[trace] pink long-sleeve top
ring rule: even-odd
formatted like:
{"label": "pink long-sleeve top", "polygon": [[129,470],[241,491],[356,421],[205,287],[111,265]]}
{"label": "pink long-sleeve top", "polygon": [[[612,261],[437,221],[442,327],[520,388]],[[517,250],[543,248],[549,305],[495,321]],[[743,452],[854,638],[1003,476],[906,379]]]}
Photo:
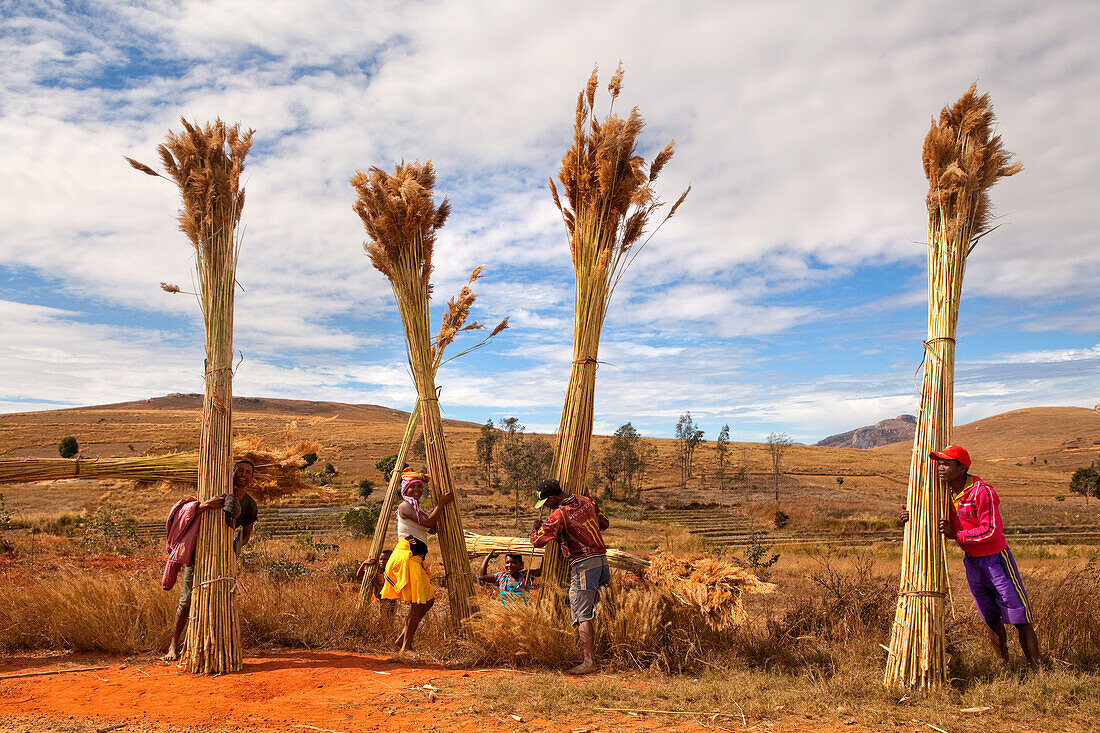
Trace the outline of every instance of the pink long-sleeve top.
{"label": "pink long-sleeve top", "polygon": [[999,509],[999,497],[991,486],[978,477],[972,475],[960,493],[951,495],[950,519],[956,541],[969,557],[983,557],[996,554],[1007,548],[1007,542],[1003,530],[1003,524]]}
{"label": "pink long-sleeve top", "polygon": [[199,501],[191,496],[177,502],[170,511],[166,524],[166,549],[168,556],[162,579],[162,588],[169,591],[174,585],[181,567],[192,565],[193,561],[199,527]]}

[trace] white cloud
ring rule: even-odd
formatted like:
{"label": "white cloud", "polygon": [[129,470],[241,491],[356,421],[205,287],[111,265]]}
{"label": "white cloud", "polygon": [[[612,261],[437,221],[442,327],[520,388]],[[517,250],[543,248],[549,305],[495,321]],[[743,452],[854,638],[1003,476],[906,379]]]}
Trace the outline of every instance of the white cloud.
{"label": "white cloud", "polygon": [[[478,264],[487,264],[477,318],[489,321],[511,313],[513,326],[485,359],[457,362],[446,375],[451,404],[517,412],[537,407],[539,423],[552,424],[572,356],[572,272],[563,227],[544,190],[570,137],[575,94],[596,60],[606,81],[619,57],[628,71],[621,106],[638,104],[650,123],[642,142],[648,156],[673,137],[679,149],[660,181],[667,199],[692,182],[693,194],[628,272],[609,312],[597,398],[601,426],[646,414],[655,426],[689,408],[708,419],[736,413],[745,421],[786,421],[798,435],[839,430],[896,410],[905,386],[854,378],[833,392],[805,373],[785,374],[793,357],[825,363],[817,343],[797,344],[800,328],[844,334],[921,302],[923,283],[899,282],[896,296],[873,292],[860,307],[804,302],[807,290],[840,287],[867,266],[921,265],[925,218],[919,152],[929,118],[977,78],[993,95],[1006,143],[1026,167],[992,192],[1005,226],[980,243],[968,268],[967,296],[1047,307],[1020,320],[1021,331],[1095,333],[1100,260],[1093,212],[1100,209],[1100,153],[1093,144],[1100,65],[1093,48],[1100,6],[1056,2],[1035,8],[947,4],[673,3],[638,9],[634,3],[321,2],[160,0],[136,6],[96,3],[89,18],[45,4],[6,20],[12,32],[0,41],[0,144],[11,175],[0,181],[0,266],[17,274],[0,299],[34,300],[18,273],[56,284],[70,299],[133,315],[130,327],[97,324],[95,312],[18,311],[38,328],[24,348],[5,330],[7,399],[87,403],[175,390],[195,349],[150,324],[168,320],[201,332],[193,299],[160,293],[161,279],[190,288],[191,252],[173,222],[178,196],[172,185],[130,171],[121,155],[152,162],[156,145],[178,117],[238,119],[259,129],[249,172],[236,337],[246,354],[237,385],[256,394],[408,403],[412,392],[400,363],[404,352],[388,286],[360,250],[364,230],[351,210],[350,172],[403,157],[433,158],[455,210],[436,251],[436,304],[443,302]],[[1004,380],[982,371],[966,394],[980,410],[1027,400],[1079,399],[1096,391],[1087,371],[1095,350],[1044,343],[996,357],[1014,370]],[[122,387],[105,373],[111,363],[142,365]],[[1033,384],[1043,365],[1061,363],[1053,392]],[[797,341],[788,352],[766,341],[776,336]],[[865,356],[885,347],[862,343]]]}

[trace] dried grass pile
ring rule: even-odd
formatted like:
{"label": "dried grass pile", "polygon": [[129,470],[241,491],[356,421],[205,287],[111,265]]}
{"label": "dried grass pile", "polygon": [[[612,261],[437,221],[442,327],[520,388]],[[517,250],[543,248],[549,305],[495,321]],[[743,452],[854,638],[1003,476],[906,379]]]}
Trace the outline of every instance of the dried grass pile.
{"label": "dried grass pile", "polygon": [[[595,621],[595,642],[601,663],[619,669],[651,669],[667,673],[679,673],[709,665],[726,665],[733,640],[729,632],[716,630],[693,606],[684,605],[660,589],[615,577],[599,604]],[[579,652],[569,614],[566,592],[553,583],[542,588],[547,601],[499,603],[496,597],[485,601],[479,611],[466,622],[468,637],[457,640],[476,663],[513,665],[562,667],[575,663]]]}
{"label": "dried grass pile", "polygon": [[[0,483],[18,483],[76,478],[111,479],[143,484],[196,485],[198,478],[198,452],[189,452],[154,456],[114,458],[74,459],[49,458],[45,459],[0,459]],[[265,503],[304,491],[320,489],[302,479],[303,455],[318,452],[322,447],[319,442],[310,440],[294,441],[288,438],[282,449],[266,446],[261,436],[250,434],[237,436],[232,443],[232,461],[249,460],[255,465],[254,480],[249,492],[257,502]]]}
{"label": "dried grass pile", "polygon": [[250,460],[255,466],[253,482],[247,492],[259,503],[266,503],[304,491],[318,490],[322,493],[331,493],[304,480],[301,468],[304,464],[303,456],[312,453],[317,454],[322,448],[321,442],[313,440],[293,440],[288,427],[283,448],[266,447],[262,437],[255,434],[240,435],[234,438],[232,449],[234,462],[241,460]]}
{"label": "dried grass pile", "polygon": [[[674,142],[669,142],[648,166],[637,152],[638,139],[645,123],[637,108],[632,109],[625,119],[614,115],[614,103],[620,93],[623,76],[621,63],[608,86],[612,101],[607,115],[601,122],[593,111],[599,75],[594,69],[584,90],[578,96],[575,114],[573,143],[564,155],[558,176],[565,202],[552,179],[549,188],[567,230],[576,280],[573,359],[559,426],[552,473],[565,492],[585,492],[593,425],[595,380],[600,337],[609,302],[620,279],[647,242],[646,229],[663,206],[654,187],[658,175],[674,154]],[[545,549],[544,573],[547,578],[564,579],[565,568],[558,543],[552,542]],[[689,193],[686,189],[660,222],[669,220]]]}
{"label": "dried grass pile", "polygon": [[[240,243],[238,228],[245,197],[241,182],[246,157],[252,145],[254,131],[217,121],[195,126],[182,119],[183,132],[170,132],[158,152],[169,179],[178,186],[183,203],[178,215],[179,227],[195,251],[199,288],[198,297],[205,325],[205,385],[198,464],[198,494],[202,500],[231,492],[231,432],[234,299]],[[239,622],[234,596],[236,570],[228,527],[218,512],[203,513],[195,556],[194,590],[187,634],[185,664],[191,672],[218,673],[238,671],[242,664]],[[148,174],[163,177],[147,165],[128,159],[133,167]]]}
{"label": "dried grass pile", "polygon": [[679,556],[661,551],[652,557],[645,576],[656,588],[699,613],[711,627],[717,630],[729,629],[746,618],[741,596],[747,593],[755,594],[773,592],[775,585],[759,580],[751,571],[721,559],[703,554]]}
{"label": "dried grass pile", "polygon": [[991,231],[990,188],[1002,178],[1021,171],[992,130],[995,119],[989,95],[978,95],[974,84],[952,107],[943,109],[924,140],[923,161],[929,188],[926,200],[928,216],[928,324],[920,408],[911,461],[907,497],[910,520],[905,527],[899,594],[884,680],[886,684],[922,688],[941,686],[945,680],[945,607],[948,583],[944,536],[938,531],[938,520],[947,517],[947,489],[938,480],[929,452],[949,445],[953,418],[955,338],[966,260],[980,238]]}

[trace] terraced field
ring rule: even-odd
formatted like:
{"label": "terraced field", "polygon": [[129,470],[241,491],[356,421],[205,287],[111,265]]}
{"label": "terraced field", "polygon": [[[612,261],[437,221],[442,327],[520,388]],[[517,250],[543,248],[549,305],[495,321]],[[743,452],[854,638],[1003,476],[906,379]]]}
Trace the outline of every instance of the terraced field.
{"label": "terraced field", "polygon": [[[714,509],[662,509],[645,512],[645,520],[684,527],[689,533],[700,536],[709,546],[743,547],[751,543],[754,529],[767,532],[770,541],[780,545],[804,545],[832,543],[842,545],[864,545],[880,543],[900,542],[902,535],[900,528],[856,529],[817,528],[810,529],[786,528],[777,530],[734,509],[718,508]],[[1055,544],[1100,544],[1100,522],[1053,522],[1047,523],[1006,525],[1005,534],[1010,541]]]}

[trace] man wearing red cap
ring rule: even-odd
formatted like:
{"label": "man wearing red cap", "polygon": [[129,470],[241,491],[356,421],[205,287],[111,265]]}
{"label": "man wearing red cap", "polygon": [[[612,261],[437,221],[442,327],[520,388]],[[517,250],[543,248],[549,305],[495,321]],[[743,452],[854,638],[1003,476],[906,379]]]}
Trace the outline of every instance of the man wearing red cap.
{"label": "man wearing red cap", "polygon": [[[968,584],[990,640],[1001,660],[1007,660],[1007,643],[1006,622],[1016,626],[1021,646],[1030,672],[1039,669],[1039,653],[1031,609],[1013,557],[1004,535],[998,495],[990,485],[978,477],[968,475],[971,462],[968,452],[960,446],[951,445],[938,452],[934,451],[929,455],[936,463],[938,479],[947,485],[950,499],[949,518],[940,520],[939,527],[943,534],[956,540],[965,553],[964,562]],[[903,522],[908,520],[908,510],[902,513]]]}

